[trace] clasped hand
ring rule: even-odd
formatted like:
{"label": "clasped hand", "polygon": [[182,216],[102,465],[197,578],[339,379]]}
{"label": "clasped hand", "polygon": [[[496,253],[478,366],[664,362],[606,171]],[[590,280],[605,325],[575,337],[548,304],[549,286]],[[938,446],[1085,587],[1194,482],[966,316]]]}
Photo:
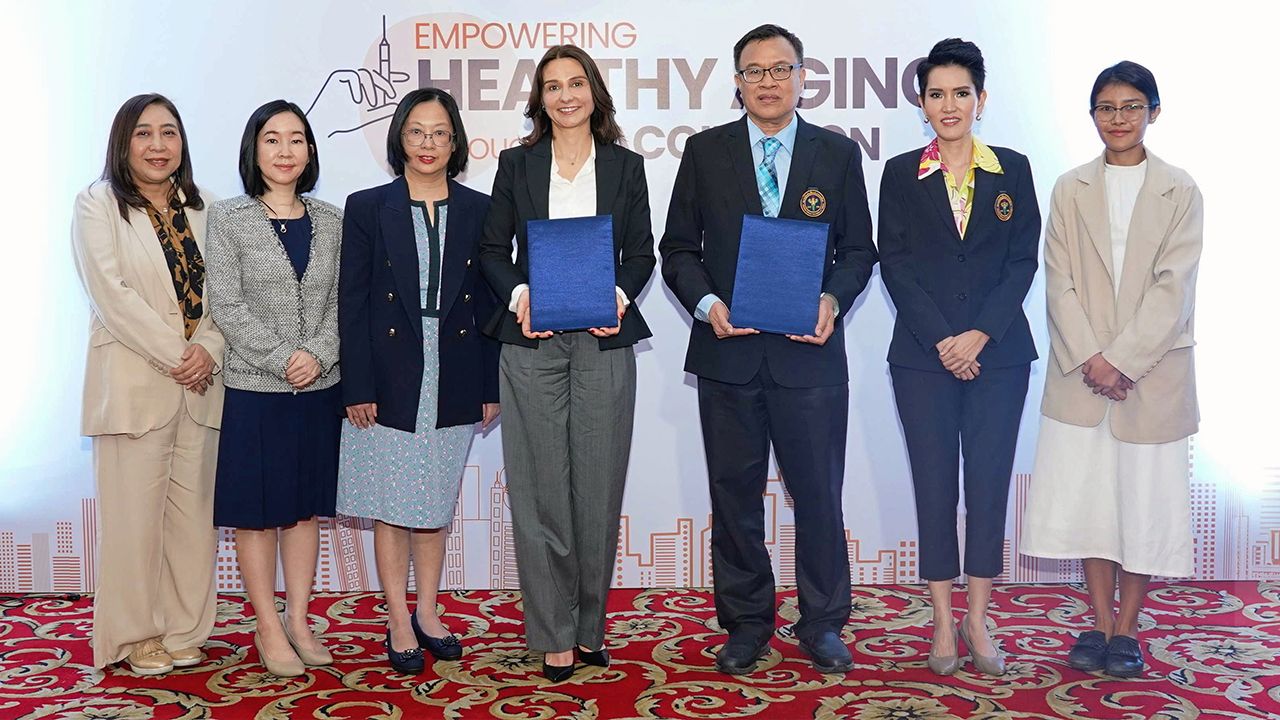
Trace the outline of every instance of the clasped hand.
{"label": "clasped hand", "polygon": [[1091,388],[1094,394],[1100,394],[1114,401],[1122,401],[1126,399],[1128,391],[1134,388],[1134,382],[1113,365],[1099,352],[1087,360],[1082,367],[1082,379],[1085,385]]}
{"label": "clasped hand", "polygon": [[957,378],[964,381],[972,380],[980,374],[981,364],[976,360],[989,340],[989,336],[980,330],[972,329],[954,336],[949,336],[938,342],[936,346],[942,365]]}
{"label": "clasped hand", "polygon": [[215,364],[212,357],[204,347],[197,343],[192,343],[184,351],[181,357],[182,363],[168,372],[172,378],[186,389],[199,395],[204,395],[207,389],[212,383],[212,375]]}
{"label": "clasped hand", "polygon": [[307,351],[299,348],[293,352],[286,364],[285,380],[296,390],[300,390],[309,386],[320,376],[322,369],[316,358]]}

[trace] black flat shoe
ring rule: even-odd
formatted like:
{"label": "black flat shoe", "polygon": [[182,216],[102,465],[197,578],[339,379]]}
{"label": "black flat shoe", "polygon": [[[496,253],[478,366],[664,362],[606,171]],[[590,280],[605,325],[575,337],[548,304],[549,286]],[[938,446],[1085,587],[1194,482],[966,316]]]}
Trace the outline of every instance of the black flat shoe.
{"label": "black flat shoe", "polygon": [[585,664],[605,668],[609,667],[610,661],[610,656],[607,649],[603,648],[597,651],[589,651],[583,650],[579,647],[575,647],[579,662]]}
{"label": "black flat shoe", "polygon": [[761,639],[742,633],[736,635],[731,633],[728,639],[716,655],[716,669],[723,673],[733,675],[743,675],[752,672],[755,668],[759,659],[769,652],[769,641],[773,634],[767,635]]}
{"label": "black flat shoe", "polygon": [[1068,656],[1068,663],[1070,667],[1087,672],[1091,672],[1103,669],[1106,661],[1108,643],[1104,633],[1096,630],[1090,630],[1080,634],[1075,644],[1071,649]]}
{"label": "black flat shoe", "polygon": [[422,648],[413,648],[407,651],[397,651],[393,648],[389,630],[385,642],[389,664],[393,669],[400,673],[408,675],[419,675],[424,669],[425,665]]}
{"label": "black flat shoe", "polygon": [[411,614],[411,627],[421,648],[430,652],[436,659],[448,661],[458,660],[463,655],[463,648],[458,638],[451,634],[441,638],[432,637],[425,633],[420,626],[415,612]]}
{"label": "black flat shoe", "polygon": [[1122,678],[1132,678],[1141,675],[1144,665],[1142,652],[1138,641],[1134,638],[1122,635],[1113,635],[1107,647],[1105,663],[1105,673],[1111,676]]}
{"label": "black flat shoe", "polygon": [[559,666],[551,665],[544,661],[542,667],[543,674],[546,679],[554,684],[568,680],[574,673],[576,666],[572,664],[567,666]]}
{"label": "black flat shoe", "polygon": [[799,639],[800,649],[811,658],[814,669],[821,673],[828,674],[835,674],[848,672],[853,666],[852,656],[848,648],[836,633],[828,631],[807,639]]}

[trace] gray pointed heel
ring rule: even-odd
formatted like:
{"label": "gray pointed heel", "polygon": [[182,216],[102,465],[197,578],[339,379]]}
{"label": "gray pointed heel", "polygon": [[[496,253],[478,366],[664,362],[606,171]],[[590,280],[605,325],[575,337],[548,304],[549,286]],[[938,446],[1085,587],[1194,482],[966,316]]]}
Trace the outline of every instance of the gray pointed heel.
{"label": "gray pointed heel", "polygon": [[[996,647],[996,655],[990,656],[981,655],[975,650],[975,646],[971,641],[966,628],[967,618],[958,626],[959,636],[964,642],[975,667],[980,673],[990,676],[1000,676],[1005,674],[1006,668],[1004,654]],[[993,639],[993,646],[996,644]]]}
{"label": "gray pointed heel", "polygon": [[941,676],[950,676],[957,672],[961,665],[958,649],[958,631],[956,625],[953,620],[953,635],[957,636],[954,651],[949,655],[935,655],[931,647],[927,660],[927,664],[930,670],[934,673]]}

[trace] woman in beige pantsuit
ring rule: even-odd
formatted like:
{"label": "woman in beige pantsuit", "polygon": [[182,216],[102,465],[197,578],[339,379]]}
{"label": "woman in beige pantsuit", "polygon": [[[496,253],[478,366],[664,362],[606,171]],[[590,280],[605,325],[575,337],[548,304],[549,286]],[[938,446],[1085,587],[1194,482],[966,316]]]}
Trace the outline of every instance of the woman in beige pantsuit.
{"label": "woman in beige pantsuit", "polygon": [[95,596],[92,638],[95,668],[125,660],[136,674],[155,675],[202,662],[215,614],[213,581],[215,536],[212,520],[212,496],[223,388],[217,376],[223,354],[224,338],[205,313],[203,248],[205,199],[193,182],[185,134],[177,109],[163,95],[149,94],[132,97],[118,110],[111,128],[103,177],[76,196],[71,243],[77,270],[92,309],[83,399],[82,434],[92,437],[99,514],[100,566]]}

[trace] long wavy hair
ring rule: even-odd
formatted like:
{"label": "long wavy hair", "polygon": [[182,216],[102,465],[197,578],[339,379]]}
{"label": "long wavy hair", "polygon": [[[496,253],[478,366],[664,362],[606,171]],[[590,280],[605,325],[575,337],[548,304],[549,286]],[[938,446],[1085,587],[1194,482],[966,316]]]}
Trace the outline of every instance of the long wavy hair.
{"label": "long wavy hair", "polygon": [[138,189],[129,165],[129,156],[133,132],[141,115],[151,105],[158,104],[170,112],[177,122],[179,134],[182,143],[180,164],[171,177],[176,187],[181,193],[181,206],[199,210],[205,205],[193,180],[192,164],[184,125],[175,105],[165,96],[154,93],[136,95],[127,100],[116,113],[110,130],[104,168],[101,178],[109,183],[116,196],[121,217],[127,221],[129,207],[145,208],[149,202]]}
{"label": "long wavy hair", "polygon": [[563,44],[549,48],[537,65],[527,105],[524,112],[525,117],[532,121],[532,131],[520,141],[524,146],[533,146],[551,131],[552,123],[546,112],[542,97],[545,67],[551,62],[558,59],[571,59],[577,61],[584,69],[592,96],[594,107],[590,120],[590,128],[595,141],[602,144],[618,143],[624,135],[615,118],[615,107],[613,99],[595,62],[585,51],[575,45]]}

